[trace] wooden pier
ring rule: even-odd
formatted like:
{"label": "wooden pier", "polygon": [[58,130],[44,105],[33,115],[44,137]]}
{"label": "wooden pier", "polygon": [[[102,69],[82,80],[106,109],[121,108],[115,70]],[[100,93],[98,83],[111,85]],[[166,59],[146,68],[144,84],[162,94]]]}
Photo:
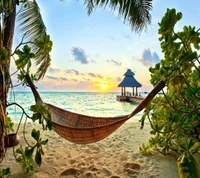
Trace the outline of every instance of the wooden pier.
{"label": "wooden pier", "polygon": [[141,96],[137,96],[123,95],[124,96],[120,95],[117,95],[116,97],[117,101],[125,101],[132,102],[138,104],[140,104],[143,100],[144,98]]}

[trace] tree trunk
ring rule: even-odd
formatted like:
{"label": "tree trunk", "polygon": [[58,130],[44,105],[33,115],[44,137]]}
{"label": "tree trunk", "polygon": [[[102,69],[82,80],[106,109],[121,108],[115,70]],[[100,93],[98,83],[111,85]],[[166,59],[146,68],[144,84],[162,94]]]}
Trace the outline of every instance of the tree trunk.
{"label": "tree trunk", "polygon": [[[10,59],[8,59],[8,63],[0,66],[0,157],[4,155],[4,142],[5,122],[5,115],[6,111],[7,95],[9,90],[9,86],[11,82],[10,77]],[[2,16],[4,24],[2,25],[5,27],[1,35],[1,41],[2,39],[1,45],[2,43],[2,49],[0,49],[2,51],[3,48],[8,50],[10,53],[11,55],[12,49],[13,40],[15,23],[16,15],[16,0],[13,0],[10,8],[10,12],[7,16],[3,17]]]}
{"label": "tree trunk", "polygon": [[4,134],[2,133],[4,133],[5,117],[4,119],[5,109],[6,109],[3,103],[5,103],[4,90],[4,79],[3,74],[1,68],[0,71],[0,97],[1,101],[0,106],[0,157],[4,156]]}

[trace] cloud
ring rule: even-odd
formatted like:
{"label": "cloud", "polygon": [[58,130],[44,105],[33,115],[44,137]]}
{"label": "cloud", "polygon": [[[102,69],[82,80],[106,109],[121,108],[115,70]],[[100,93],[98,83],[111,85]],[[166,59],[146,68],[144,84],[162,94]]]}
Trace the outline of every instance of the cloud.
{"label": "cloud", "polygon": [[87,81],[91,81],[91,79],[83,77],[83,79]]}
{"label": "cloud", "polygon": [[97,76],[93,73],[88,73],[88,75],[92,77],[96,77]]}
{"label": "cloud", "polygon": [[47,74],[46,78],[53,80],[58,80],[58,78],[57,77],[49,76]]}
{"label": "cloud", "polygon": [[143,63],[145,66],[149,67],[153,66],[157,63],[160,62],[160,59],[157,53],[155,52],[152,53],[150,49],[149,48],[144,50],[142,55],[142,59],[139,59],[139,61]]}
{"label": "cloud", "polygon": [[75,82],[78,82],[78,80],[76,79],[71,79]]}
{"label": "cloud", "polygon": [[74,69],[67,69],[69,70],[65,70],[65,72],[66,74],[79,75],[79,71],[78,71]]}
{"label": "cloud", "polygon": [[96,64],[97,62],[95,60],[91,60],[91,62]]}
{"label": "cloud", "polygon": [[87,58],[87,56],[85,52],[82,48],[76,47],[74,47],[70,50],[72,51],[72,55],[75,57],[75,61],[81,62],[83,64],[88,64],[89,62]]}
{"label": "cloud", "polygon": [[65,81],[67,81],[67,78],[63,77],[60,77],[60,80]]}
{"label": "cloud", "polygon": [[123,80],[119,77],[118,76],[116,80],[119,82],[121,82]]}
{"label": "cloud", "polygon": [[91,63],[95,63],[96,64],[98,59],[100,59],[100,54],[98,53],[93,56],[91,57],[96,59],[92,59],[91,62]]}
{"label": "cloud", "polygon": [[116,39],[112,36],[110,35],[108,36],[111,40],[115,40]]}
{"label": "cloud", "polygon": [[86,81],[81,81],[81,82],[77,84],[77,88],[84,88],[84,90],[90,90],[91,88],[91,83]]}
{"label": "cloud", "polygon": [[112,59],[111,60],[107,60],[107,62],[118,67],[119,67],[123,64],[120,62],[116,61]]}
{"label": "cloud", "polygon": [[61,71],[59,69],[55,69],[51,67],[49,67],[48,70],[49,73],[56,73]]}
{"label": "cloud", "polygon": [[131,35],[127,34],[124,34],[124,38],[131,39]]}
{"label": "cloud", "polygon": [[97,56],[95,57],[99,59],[100,58],[100,54],[98,52],[95,56]]}
{"label": "cloud", "polygon": [[97,74],[98,79],[99,78],[104,78],[99,74]]}

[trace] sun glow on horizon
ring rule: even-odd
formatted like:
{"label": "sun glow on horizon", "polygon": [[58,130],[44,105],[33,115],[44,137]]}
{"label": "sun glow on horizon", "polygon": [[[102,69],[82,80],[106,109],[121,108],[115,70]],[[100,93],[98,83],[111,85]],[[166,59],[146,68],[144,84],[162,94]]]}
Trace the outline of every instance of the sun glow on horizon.
{"label": "sun glow on horizon", "polygon": [[104,90],[108,89],[107,88],[107,85],[104,83],[101,84],[101,89]]}

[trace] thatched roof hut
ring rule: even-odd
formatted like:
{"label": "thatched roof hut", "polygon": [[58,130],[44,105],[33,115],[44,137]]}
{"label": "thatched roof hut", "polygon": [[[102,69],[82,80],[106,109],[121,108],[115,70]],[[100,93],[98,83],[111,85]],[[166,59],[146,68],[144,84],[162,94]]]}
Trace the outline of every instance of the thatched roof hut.
{"label": "thatched roof hut", "polygon": [[[121,94],[122,96],[126,95],[126,87],[130,87],[133,88],[133,92],[132,95],[134,95],[138,96],[138,93],[137,88],[142,86],[134,77],[135,74],[130,69],[129,68],[126,73],[123,75],[125,76],[121,83],[117,86],[120,87],[122,87]],[[134,93],[134,88],[136,88],[136,93]]]}

